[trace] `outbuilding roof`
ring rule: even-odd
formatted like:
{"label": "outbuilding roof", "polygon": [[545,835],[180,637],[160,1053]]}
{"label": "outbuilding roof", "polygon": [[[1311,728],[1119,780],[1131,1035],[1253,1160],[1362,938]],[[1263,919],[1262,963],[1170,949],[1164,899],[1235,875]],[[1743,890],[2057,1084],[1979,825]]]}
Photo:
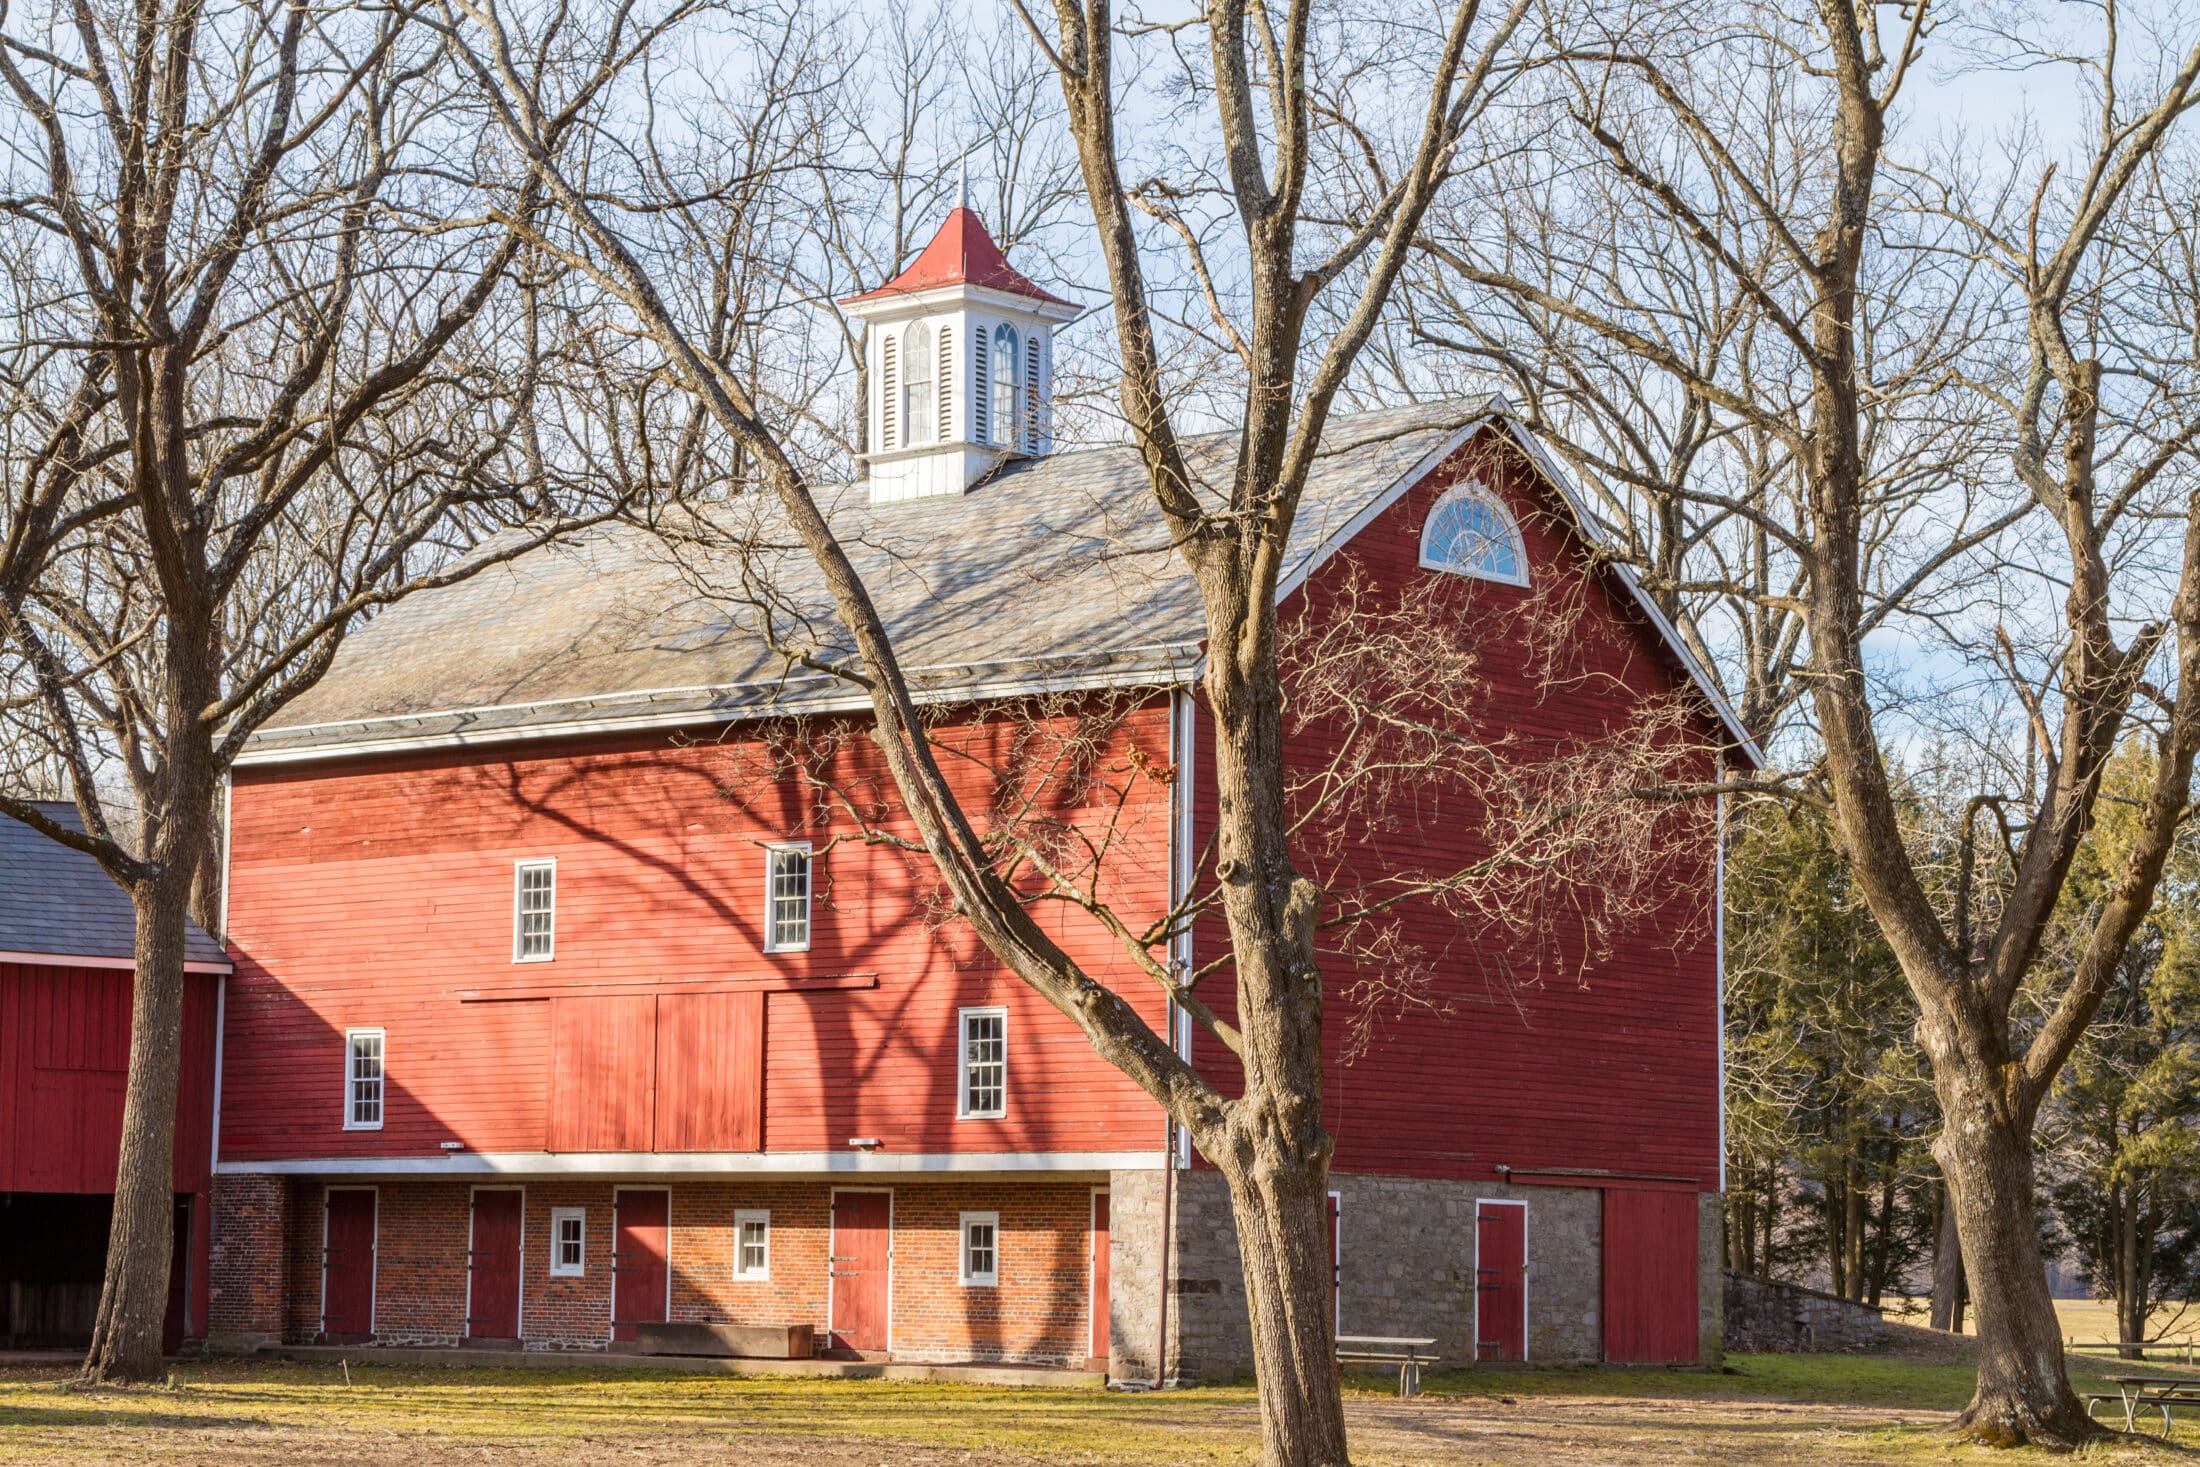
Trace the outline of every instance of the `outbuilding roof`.
{"label": "outbuilding roof", "polygon": [[[135,958],[135,915],[131,900],[91,855],[79,852],[12,818],[0,814],[0,953],[10,957],[88,958],[100,966],[127,964]],[[231,965],[221,944],[197,925],[186,921],[185,960],[188,965],[227,972]],[[67,802],[33,802],[42,813],[66,829],[81,832],[84,827],[75,805]]]}
{"label": "outbuilding roof", "polygon": [[[853,666],[856,655],[811,557],[779,524],[776,501],[757,494],[708,511],[708,524],[608,525],[396,604],[351,636],[327,674],[254,735],[242,763],[257,763],[866,707],[861,691],[815,666]],[[918,696],[943,702],[1080,686],[1177,685],[1194,676],[1205,630],[1198,594],[1168,538],[1136,450],[1123,445],[1007,462],[968,493],[872,505],[864,482],[819,491],[827,514],[882,614]],[[1383,505],[1411,486],[1504,409],[1496,398],[1474,398],[1335,417],[1307,485],[1282,586],[1288,591]],[[1194,479],[1226,486],[1238,435],[1225,432],[1187,442]],[[1646,602],[1657,625],[1724,714],[1718,693]],[[1726,713],[1730,729],[1756,759],[1744,730]]]}

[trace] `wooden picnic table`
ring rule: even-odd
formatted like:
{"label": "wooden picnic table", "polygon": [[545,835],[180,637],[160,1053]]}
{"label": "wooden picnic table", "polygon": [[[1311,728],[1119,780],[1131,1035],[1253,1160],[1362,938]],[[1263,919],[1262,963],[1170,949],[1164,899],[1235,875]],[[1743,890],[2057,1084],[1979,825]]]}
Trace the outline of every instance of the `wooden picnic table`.
{"label": "wooden picnic table", "polygon": [[1398,1366],[1401,1398],[1419,1394],[1421,1367],[1436,1363],[1438,1357],[1423,1352],[1437,1342],[1432,1338],[1385,1337],[1340,1334],[1336,1339],[1338,1360],[1342,1363],[1369,1362]]}
{"label": "wooden picnic table", "polygon": [[2089,1418],[2097,1404],[2113,1400],[2120,1402],[2124,1416],[2124,1430],[2135,1433],[2137,1412],[2142,1408],[2159,1409],[2163,1420],[2163,1436],[2169,1436],[2173,1428],[2172,1407],[2178,1404],[2200,1405],[2200,1379],[2180,1376],[2125,1374],[2104,1377],[2119,1388],[2114,1398],[2104,1393],[2089,1393],[2086,1398]]}

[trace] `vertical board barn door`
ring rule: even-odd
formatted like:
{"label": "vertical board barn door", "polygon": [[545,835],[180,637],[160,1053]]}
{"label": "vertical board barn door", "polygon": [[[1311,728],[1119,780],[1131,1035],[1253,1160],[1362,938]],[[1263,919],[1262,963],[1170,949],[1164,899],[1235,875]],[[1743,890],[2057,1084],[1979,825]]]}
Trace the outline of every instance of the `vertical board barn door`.
{"label": "vertical board barn door", "polygon": [[614,1197],[613,1296],[613,1338],[620,1341],[635,1338],[635,1324],[666,1322],[668,1315],[669,1265],[669,1193],[663,1189],[618,1190]]}
{"label": "vertical board barn door", "polygon": [[1478,1201],[1475,1252],[1476,1284],[1476,1359],[1482,1361],[1523,1361],[1526,1357],[1526,1205],[1518,1201]]}
{"label": "vertical board barn door", "polygon": [[324,1222],[322,1336],[363,1338],[372,1333],[376,1238],[376,1193],[368,1188],[331,1188],[326,1192]]}
{"label": "vertical board barn door", "polygon": [[473,1193],[468,1268],[467,1339],[516,1341],[520,1336],[521,1260],[523,1193],[517,1189],[481,1189]]}
{"label": "vertical board barn door", "polygon": [[761,1149],[762,1130],[765,994],[758,992],[660,996],[656,1033],[656,1113],[654,1149],[661,1152],[747,1152]]}
{"label": "vertical board barn door", "polygon": [[619,995],[550,999],[550,1070],[545,1149],[556,1152],[641,1151],[652,1150],[656,1063],[656,997]]}
{"label": "vertical board barn door", "polygon": [[1687,1363],[1699,1358],[1698,1202],[1694,1192],[1609,1188],[1604,1192],[1603,1243],[1605,1359],[1617,1363]]}

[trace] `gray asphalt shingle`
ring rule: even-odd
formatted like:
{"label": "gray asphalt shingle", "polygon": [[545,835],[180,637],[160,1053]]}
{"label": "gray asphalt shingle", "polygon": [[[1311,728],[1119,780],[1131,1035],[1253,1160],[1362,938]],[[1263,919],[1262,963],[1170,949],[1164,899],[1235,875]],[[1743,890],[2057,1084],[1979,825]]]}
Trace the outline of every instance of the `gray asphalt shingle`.
{"label": "gray asphalt shingle", "polygon": [[[124,959],[134,955],[135,916],[131,901],[93,857],[63,845],[15,819],[0,815],[0,952]],[[186,931],[186,962],[227,964],[221,945],[193,922]],[[67,829],[81,832],[84,827],[75,805],[64,802],[34,802],[42,813]]]}

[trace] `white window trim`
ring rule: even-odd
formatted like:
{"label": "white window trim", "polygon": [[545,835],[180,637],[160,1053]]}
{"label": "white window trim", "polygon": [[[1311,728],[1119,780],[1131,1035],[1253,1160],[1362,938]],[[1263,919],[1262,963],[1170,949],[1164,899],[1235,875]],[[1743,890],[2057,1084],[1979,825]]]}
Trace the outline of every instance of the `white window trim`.
{"label": "white window trim", "polygon": [[[586,1273],[587,1237],[586,1211],[585,1207],[560,1207],[551,1209],[549,1257],[549,1277],[584,1277]],[[578,1262],[569,1266],[562,1262],[562,1226],[566,1220],[577,1220],[580,1224],[581,1257]]]}
{"label": "white window trim", "polygon": [[[960,1214],[958,1254],[958,1280],[965,1287],[998,1287],[1002,1237],[998,1212],[965,1211]],[[974,1224],[991,1226],[992,1232],[994,1269],[981,1275],[970,1270],[970,1230]]]}
{"label": "white window trim", "polygon": [[[557,862],[555,858],[527,858],[515,861],[512,916],[512,960],[516,963],[548,962],[554,959],[557,921]],[[540,954],[522,955],[523,934],[522,885],[526,870],[540,868],[550,871],[550,941],[548,950]]]}
{"label": "white window trim", "polygon": [[[343,1053],[343,1129],[347,1131],[380,1131],[386,1118],[388,1089],[388,1045],[386,1029],[379,1027],[352,1027],[345,1030]],[[354,1119],[354,1087],[356,1080],[353,1070],[353,1049],[355,1038],[373,1036],[379,1043],[379,1058],[377,1119],[372,1122],[359,1122]]]}
{"label": "white window trim", "polygon": [[[1500,584],[1524,588],[1529,586],[1525,540],[1516,519],[1502,497],[1479,479],[1471,479],[1447,488],[1437,498],[1424,521],[1417,551],[1417,561],[1420,568]],[[1469,497],[1480,499],[1489,505],[1509,535],[1520,571],[1517,576],[1505,576],[1461,567],[1448,561],[1432,560],[1429,554],[1426,523],[1450,500]]]}
{"label": "white window trim", "polygon": [[[804,841],[780,841],[765,845],[764,880],[764,910],[763,951],[767,953],[808,952],[815,910],[815,866],[811,843]],[[804,897],[804,939],[800,944],[776,942],[777,923],[775,914],[776,900],[774,892],[774,856],[781,852],[798,852],[807,858]]]}
{"label": "white window trim", "polygon": [[[769,1209],[740,1209],[735,1212],[734,1224],[733,1277],[742,1281],[769,1281],[770,1275],[771,1233]],[[744,1246],[743,1229],[748,1223],[762,1224],[764,1231],[764,1262],[760,1269],[746,1270],[743,1265]]]}
{"label": "white window trim", "polygon": [[[1008,1089],[1008,1014],[1005,1006],[985,1006],[959,1009],[957,1026],[958,1118],[996,1120],[1006,1118]],[[1001,1022],[1001,1103],[997,1109],[981,1111],[972,1108],[970,1097],[969,1027],[971,1019],[980,1017],[998,1017]]]}

